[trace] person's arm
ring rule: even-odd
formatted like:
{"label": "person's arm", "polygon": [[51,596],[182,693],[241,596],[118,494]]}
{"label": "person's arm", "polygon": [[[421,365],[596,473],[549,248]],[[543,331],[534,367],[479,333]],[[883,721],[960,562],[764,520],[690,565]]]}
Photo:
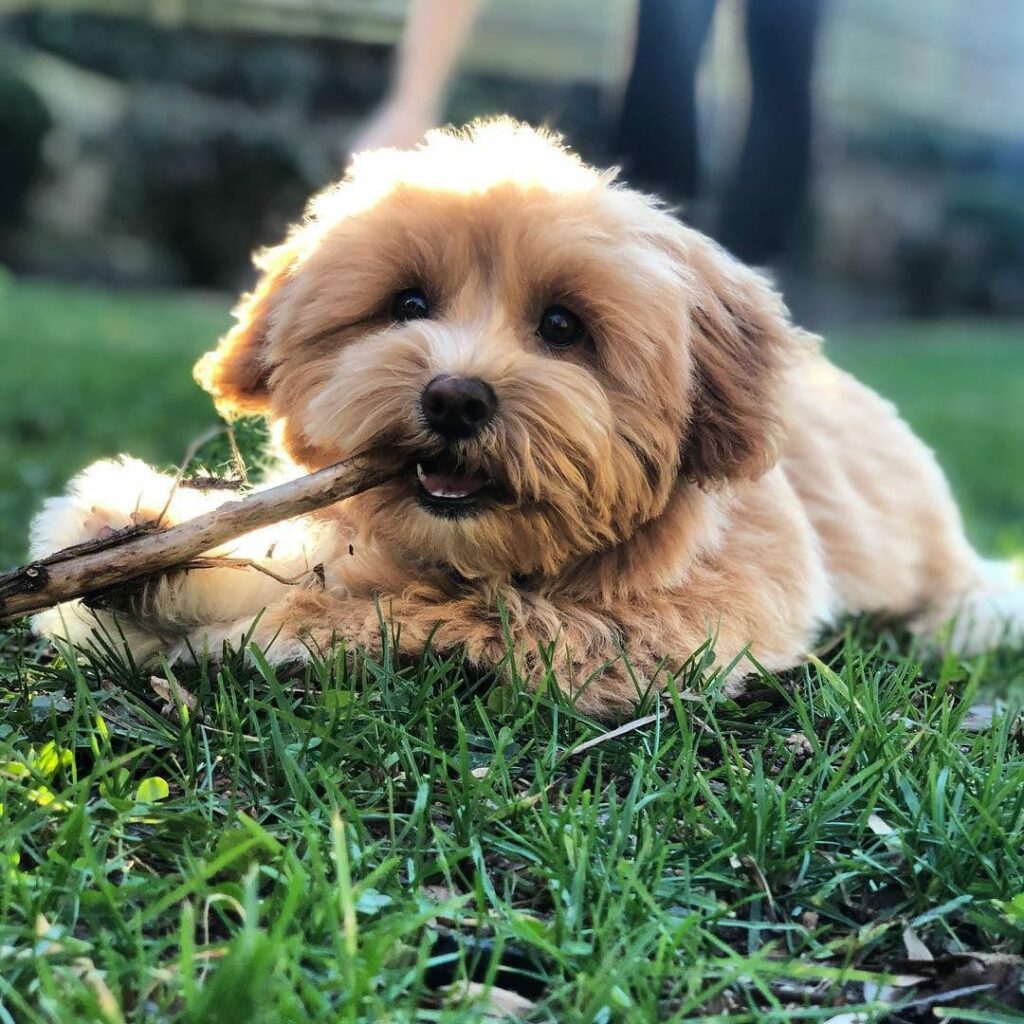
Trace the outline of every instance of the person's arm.
{"label": "person's arm", "polygon": [[352,152],[389,146],[404,148],[414,145],[437,121],[450,75],[472,26],[480,0],[412,0],[399,50],[391,87],[387,97],[352,143]]}

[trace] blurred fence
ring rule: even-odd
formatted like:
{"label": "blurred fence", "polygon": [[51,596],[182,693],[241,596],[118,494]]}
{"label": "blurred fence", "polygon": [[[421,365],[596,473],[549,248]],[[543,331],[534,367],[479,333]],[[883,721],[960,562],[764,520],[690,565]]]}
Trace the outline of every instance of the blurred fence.
{"label": "blurred fence", "polygon": [[819,61],[822,109],[841,124],[864,127],[895,120],[978,136],[1021,141],[1024,134],[1024,3],[1015,0],[832,0]]}
{"label": "blurred fence", "polygon": [[[819,60],[820,112],[827,121],[849,127],[870,127],[884,121],[898,121],[1001,138],[1021,139],[1024,127],[1024,4],[1019,0],[829,0]],[[627,70],[637,0],[489,0],[463,61],[466,68],[502,75],[557,81],[584,81],[607,85],[621,82]],[[409,0],[0,0],[0,13],[43,9],[143,19],[167,27],[190,27],[208,31],[330,38],[373,44],[392,44],[399,36]],[[744,71],[736,65],[719,77],[726,89],[743,90]],[[736,7],[739,0],[721,0],[721,7]]]}
{"label": "blurred fence", "polygon": [[[463,64],[468,68],[554,81],[586,81],[604,83],[620,79],[626,69],[636,0],[494,0],[486,5]],[[399,37],[409,0],[45,0],[0,0],[0,12],[41,8],[145,19],[168,27],[191,27],[209,31],[238,31],[337,39],[374,44],[391,44]]]}

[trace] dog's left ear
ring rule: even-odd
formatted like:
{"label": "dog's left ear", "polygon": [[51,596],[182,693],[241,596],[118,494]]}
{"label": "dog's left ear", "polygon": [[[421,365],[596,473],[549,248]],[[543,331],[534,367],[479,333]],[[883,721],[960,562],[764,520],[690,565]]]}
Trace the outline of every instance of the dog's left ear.
{"label": "dog's left ear", "polygon": [[232,313],[237,322],[220,340],[217,348],[201,357],[193,370],[199,384],[213,396],[218,411],[227,416],[266,413],[269,405],[269,378],[274,367],[268,349],[268,337],[278,294],[295,265],[295,247],[287,241],[281,245],[258,252],[254,257],[254,263],[261,272],[255,290],[242,296]]}
{"label": "dog's left ear", "polygon": [[781,407],[785,369],[800,354],[811,349],[816,341],[792,324],[782,299],[763,276],[738,262],[711,241],[683,227],[674,238],[675,256],[682,262],[689,307],[692,364],[691,413],[681,449],[682,474],[704,486],[728,479],[756,479],[776,463],[782,438]]}

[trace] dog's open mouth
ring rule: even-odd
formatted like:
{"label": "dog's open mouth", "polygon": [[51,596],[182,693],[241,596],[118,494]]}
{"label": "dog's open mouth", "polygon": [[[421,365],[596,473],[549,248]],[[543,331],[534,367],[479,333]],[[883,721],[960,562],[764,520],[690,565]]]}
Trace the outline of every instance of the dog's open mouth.
{"label": "dog's open mouth", "polygon": [[463,514],[479,508],[486,499],[494,495],[494,488],[491,480],[480,471],[469,469],[447,454],[431,458],[424,458],[416,464],[415,470],[420,503],[429,511],[445,515]]}

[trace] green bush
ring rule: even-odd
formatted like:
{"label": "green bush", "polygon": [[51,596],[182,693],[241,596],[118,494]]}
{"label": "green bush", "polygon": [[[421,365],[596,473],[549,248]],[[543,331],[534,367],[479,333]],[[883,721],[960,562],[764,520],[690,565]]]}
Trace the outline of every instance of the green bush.
{"label": "green bush", "polygon": [[320,170],[321,156],[304,145],[302,119],[269,118],[236,104],[194,102],[186,93],[169,96],[163,89],[137,100],[118,134],[119,148],[110,195],[112,220],[121,228],[175,255],[186,283],[235,289],[246,275],[252,249],[279,240],[289,222],[298,216],[309,194],[329,177],[332,170]]}
{"label": "green bush", "polygon": [[4,141],[0,147],[0,231],[18,225],[24,216],[27,200],[32,187],[42,171],[43,161],[43,143],[51,125],[50,113],[37,91],[14,72],[0,67],[0,137]]}

